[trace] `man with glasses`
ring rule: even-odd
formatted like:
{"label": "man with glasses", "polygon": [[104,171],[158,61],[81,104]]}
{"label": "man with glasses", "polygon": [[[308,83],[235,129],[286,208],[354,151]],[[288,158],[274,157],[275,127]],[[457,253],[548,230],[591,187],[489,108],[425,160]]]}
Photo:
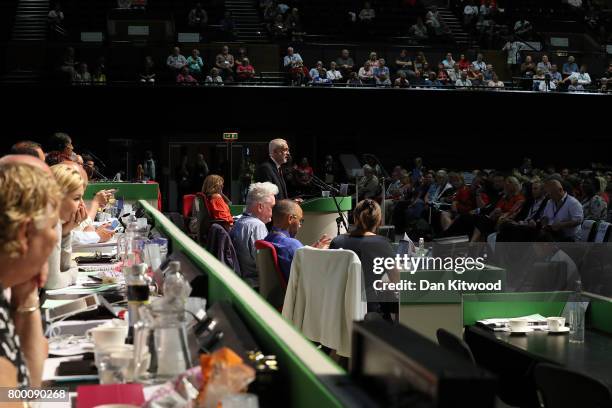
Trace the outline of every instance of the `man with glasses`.
{"label": "man with glasses", "polygon": [[[265,237],[265,241],[272,243],[275,246],[279,262],[279,266],[286,280],[288,281],[293,258],[296,250],[304,246],[300,241],[295,238],[304,221],[303,212],[299,204],[292,200],[286,199],[277,202],[272,211],[272,221],[273,225],[269,234]],[[327,235],[323,234],[320,239],[310,246],[321,249],[327,249],[331,240]]]}
{"label": "man with glasses", "polygon": [[275,139],[269,142],[269,159],[257,167],[255,175],[255,180],[258,182],[269,182],[276,185],[279,191],[275,198],[277,200],[281,200],[289,198],[288,196],[286,184],[280,167],[287,162],[290,156],[289,147],[286,141],[282,139]]}

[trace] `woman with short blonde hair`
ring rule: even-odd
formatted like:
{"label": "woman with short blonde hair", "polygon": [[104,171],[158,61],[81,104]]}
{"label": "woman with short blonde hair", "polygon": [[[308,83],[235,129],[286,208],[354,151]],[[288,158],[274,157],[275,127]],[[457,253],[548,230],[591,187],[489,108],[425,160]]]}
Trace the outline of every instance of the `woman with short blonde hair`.
{"label": "woman with short blonde hair", "polygon": [[[14,162],[0,164],[0,263],[2,267],[0,271],[0,387],[21,388],[41,385],[43,365],[47,355],[46,339],[43,334],[38,291],[46,279],[46,263],[57,239],[55,227],[58,219],[58,208],[61,198],[59,190],[47,167],[41,161],[39,166],[25,162]],[[10,301],[4,297],[4,291],[9,287],[11,291]]]}
{"label": "woman with short blonde hair", "polygon": [[50,168],[61,193],[61,199],[59,207],[59,221],[56,227],[58,241],[49,259],[49,277],[45,289],[58,289],[66,287],[76,282],[78,271],[77,267],[72,261],[71,233],[81,222],[87,218],[87,212],[83,200],[85,182],[81,174],[73,165],[60,163]]}

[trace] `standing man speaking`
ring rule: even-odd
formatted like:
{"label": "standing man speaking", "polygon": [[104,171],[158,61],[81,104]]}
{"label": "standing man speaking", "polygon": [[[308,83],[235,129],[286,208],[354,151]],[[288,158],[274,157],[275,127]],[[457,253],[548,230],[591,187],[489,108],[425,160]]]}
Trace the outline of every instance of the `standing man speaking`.
{"label": "standing man speaking", "polygon": [[286,141],[282,139],[275,139],[269,142],[269,159],[259,165],[256,170],[255,175],[255,180],[258,182],[270,182],[276,185],[279,191],[275,198],[277,201],[289,198],[284,177],[282,173],[281,166],[287,162],[290,156],[289,147]]}

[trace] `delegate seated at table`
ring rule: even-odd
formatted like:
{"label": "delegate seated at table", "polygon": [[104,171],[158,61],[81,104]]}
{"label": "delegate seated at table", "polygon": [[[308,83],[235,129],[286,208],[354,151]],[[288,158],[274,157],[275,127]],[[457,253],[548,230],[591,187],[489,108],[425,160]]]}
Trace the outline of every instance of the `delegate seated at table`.
{"label": "delegate seated at table", "polygon": [[[59,190],[49,169],[41,160],[27,156],[11,156],[0,159],[0,207],[4,209],[6,215],[0,218],[0,227],[4,233],[0,235],[0,261],[3,266],[0,270],[0,387],[23,387],[40,386],[44,362],[47,356],[48,346],[42,330],[42,323],[38,292],[45,282],[47,260],[54,247],[57,237],[55,228],[58,223],[58,209],[61,199]],[[3,293],[6,288],[10,288],[10,299]]]}

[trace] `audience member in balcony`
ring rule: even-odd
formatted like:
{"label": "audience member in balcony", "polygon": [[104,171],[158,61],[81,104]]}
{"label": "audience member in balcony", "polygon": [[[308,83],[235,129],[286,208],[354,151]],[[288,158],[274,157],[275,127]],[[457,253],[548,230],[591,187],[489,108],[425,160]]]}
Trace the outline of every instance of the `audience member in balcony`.
{"label": "audience member in balcony", "polygon": [[81,63],[78,68],[74,75],[73,80],[73,85],[91,85],[92,80],[91,75],[88,70],[88,67],[86,63]]}
{"label": "audience member in balcony", "polygon": [[612,80],[612,62],[610,62],[607,69],[602,76],[603,79]]}
{"label": "audience member in balcony", "polygon": [[237,76],[238,80],[242,82],[246,82],[251,81],[255,79],[255,71],[254,67],[250,63],[249,58],[243,58],[241,64],[237,66],[236,73],[237,71]]}
{"label": "audience member in balcony", "polygon": [[603,78],[600,81],[600,85],[599,92],[603,93],[607,93],[611,91],[612,89],[610,86],[612,84],[612,80],[611,79]]}
{"label": "audience member in balcony", "polygon": [[542,71],[544,74],[549,73],[551,68],[551,64],[547,55],[542,55],[542,60],[538,63],[536,67],[537,69]]}
{"label": "audience member in balcony", "polygon": [[342,74],[337,68],[337,64],[333,60],[330,64],[330,68],[327,72],[327,78],[334,82],[335,83],[340,82],[343,78]]}
{"label": "audience member in balcony", "polygon": [[527,55],[525,58],[525,61],[521,64],[520,71],[522,77],[533,77],[533,76],[536,72],[536,65],[533,61],[531,55]]}
{"label": "audience member in balcony", "polygon": [[353,72],[354,62],[350,54],[348,49],[342,49],[340,57],[337,58],[336,63],[343,77],[348,77],[351,72]]}
{"label": "audience member in balcony", "polygon": [[231,41],[235,39],[236,35],[236,24],[235,20],[230,11],[226,11],[223,18],[220,20],[221,32],[224,34],[225,38]]}
{"label": "audience member in balcony", "polygon": [[461,71],[457,62],[454,67],[454,69],[446,71],[447,74],[449,79],[449,82],[453,84],[461,77]]}
{"label": "audience member in balcony", "polygon": [[78,65],[79,65],[75,58],[75,51],[73,47],[67,47],[65,52],[60,70],[64,74],[66,79],[71,82],[72,81]]}
{"label": "audience member in balcony", "polygon": [[582,181],[581,189],[583,194],[582,201],[583,215],[585,220],[606,221],[607,217],[607,204],[603,198],[598,193],[600,182],[596,179],[586,179]]}
{"label": "audience member in balcony", "polygon": [[382,76],[384,76],[388,79],[390,77],[390,73],[389,69],[386,65],[386,61],[382,58],[380,58],[378,67],[374,67],[373,72],[374,77],[378,79]]}
{"label": "audience member in balcony", "polygon": [[[533,77],[532,90],[535,91],[539,91],[546,92],[552,89],[546,86],[547,84],[545,81],[546,77],[544,73],[541,69],[536,69],[536,73]],[[550,85],[550,80],[548,84]]]}
{"label": "audience member in balcony", "polygon": [[376,77],[375,76],[376,85],[379,87],[390,87],[393,85],[392,84],[388,76],[383,74]]}
{"label": "audience member in balcony", "polygon": [[300,15],[299,16],[299,11],[297,8],[293,8],[286,18],[285,24],[292,41],[301,41],[304,33]]}
{"label": "audience member in balcony", "polygon": [[476,68],[472,66],[467,72],[467,78],[471,83],[472,86],[480,86],[484,84],[484,81],[483,74],[476,69]]}
{"label": "audience member in balcony", "polygon": [[208,21],[208,15],[206,11],[202,8],[202,4],[198,2],[193,9],[191,9],[189,13],[187,18],[189,27],[202,30],[206,28]]}
{"label": "audience member in balcony", "polygon": [[564,80],[564,82],[572,82],[576,79],[577,84],[582,86],[583,87],[588,86],[591,84],[591,80],[590,76],[587,72],[587,66],[583,64],[583,65],[580,66],[580,71],[578,72],[573,72],[569,77]]}
{"label": "audience member in balcony", "polygon": [[482,59],[484,58],[482,53],[478,53],[477,56],[477,60],[473,61],[472,65],[478,72],[482,72],[486,70],[487,63]]}
{"label": "audience member in balcony", "polygon": [[398,57],[396,57],[395,64],[396,71],[399,75],[402,71],[406,76],[406,77],[410,76],[414,76],[414,66],[412,61],[408,55],[407,49],[402,49]]}
{"label": "audience member in balcony", "polygon": [[174,75],[174,76],[178,75],[181,71],[183,67],[187,66],[187,60],[181,53],[179,47],[174,47],[171,55],[167,56],[166,65]]}
{"label": "audience member in balcony", "polygon": [[423,71],[424,67],[428,63],[423,52],[419,51],[416,56],[414,63],[414,68],[415,72],[418,71]]}
{"label": "audience member in balcony", "polygon": [[276,2],[277,1],[269,1],[264,8],[263,13],[263,17],[265,21],[271,22],[275,20],[275,19],[278,14],[278,8]]}
{"label": "audience member in balcony", "polygon": [[530,22],[528,21],[523,17],[521,17],[514,25],[514,33],[522,39],[529,39],[532,33],[533,29],[533,28]]}
{"label": "audience member in balcony", "polygon": [[397,88],[408,88],[410,85],[409,80],[408,82],[407,76],[405,71],[400,71],[398,77],[394,82],[394,87]]}
{"label": "audience member in balcony", "polygon": [[364,85],[358,76],[359,75],[355,72],[350,72],[349,77],[347,81],[347,86],[350,87],[360,87]]}
{"label": "audience member in balcony", "polygon": [[200,58],[200,53],[198,49],[193,49],[191,55],[187,59],[187,66],[190,72],[196,79],[201,80],[202,76],[203,61],[201,57]]}
{"label": "audience member in balcony", "polygon": [[317,61],[315,65],[309,72],[309,74],[313,81],[316,78],[318,78],[320,74],[320,70],[323,69],[323,65],[322,61]]}
{"label": "audience member in balcony", "polygon": [[370,62],[369,60],[364,63],[364,66],[359,69],[359,71],[358,76],[362,83],[367,85],[375,83],[374,82],[374,77],[373,70],[371,67]]}
{"label": "audience member in balcony", "polygon": [[579,84],[578,80],[576,79],[572,79],[570,83],[571,84],[567,86],[567,90],[572,92],[575,91],[584,91],[584,89],[583,85]]}
{"label": "audience member in balcony", "polygon": [[49,11],[47,18],[49,29],[51,33],[60,35],[65,36],[66,34],[65,29],[63,24],[64,20],[64,14],[62,10],[60,2],[56,2],[54,8]]}
{"label": "audience member in balcony", "polygon": [[370,66],[373,69],[379,66],[379,60],[376,52],[370,52],[368,62],[369,60]]}
{"label": "audience member in balcony", "polygon": [[492,78],[494,72],[494,68],[492,64],[488,64],[487,63],[486,68],[482,73],[484,82],[485,81],[490,81]]}
{"label": "audience member in balcony", "polygon": [[106,85],[107,78],[103,68],[99,65],[97,65],[93,74],[92,79],[94,85]]}
{"label": "audience member in balcony", "polygon": [[460,71],[467,70],[472,64],[468,58],[466,58],[465,54],[461,54],[460,57],[461,58],[457,61],[457,65],[458,65]]}
{"label": "audience member in balcony", "polygon": [[[447,84],[449,81],[449,76],[447,71],[442,63],[441,62],[438,66],[438,68],[437,79],[444,84]],[[452,71],[455,68],[451,68]]]}
{"label": "audience member in balcony", "polygon": [[358,18],[359,18],[361,24],[366,28],[371,26],[371,25],[374,21],[376,17],[376,15],[375,11],[371,6],[370,2],[365,2],[364,5],[363,9],[359,12]]}
{"label": "audience member in balcony", "polygon": [[552,64],[551,67],[550,71],[550,75],[551,81],[552,81],[556,84],[558,84],[563,79],[561,73],[558,72],[558,69],[556,64]]}
{"label": "audience member in balcony", "polygon": [[449,70],[449,69],[453,69],[456,62],[455,61],[453,58],[452,53],[448,52],[450,53],[447,53],[446,57],[441,63],[444,69]]}
{"label": "audience member in balcony", "polygon": [[421,17],[417,17],[416,23],[409,27],[409,34],[414,37],[418,40],[424,40],[428,39],[428,34],[426,25],[423,23],[423,19]]}
{"label": "audience member in balcony", "polygon": [[429,87],[441,87],[445,85],[442,81],[438,80],[437,75],[435,72],[432,71],[428,73],[428,77],[425,80],[425,85]]}
{"label": "audience member in balcony", "polygon": [[181,71],[177,76],[176,81],[177,84],[186,85],[197,85],[198,81],[192,76],[188,67],[184,66]]}
{"label": "audience member in balcony", "polygon": [[224,85],[224,81],[218,69],[216,68],[212,68],[209,75],[206,77],[205,82],[206,85],[222,86]]}
{"label": "audience member in balcony", "polygon": [[283,17],[281,14],[277,14],[272,24],[269,25],[269,30],[272,35],[276,38],[283,38],[287,36],[288,30]]}
{"label": "audience member in balcony", "polygon": [[216,56],[215,65],[218,70],[224,81],[229,81],[233,80],[233,73],[235,62],[233,55],[229,53],[229,48],[227,45],[222,47],[221,53]]}
{"label": "audience member in balcony", "polygon": [[579,72],[579,68],[577,62],[576,64],[574,56],[570,55],[567,62],[563,64],[562,68],[562,72],[563,76],[570,76],[571,74],[575,72]]}
{"label": "audience member in balcony", "polygon": [[151,56],[146,56],[145,58],[143,70],[140,74],[139,82],[145,84],[154,84],[156,80],[156,77],[153,60]]}
{"label": "audience member in balcony", "polygon": [[514,40],[510,36],[501,51],[506,51],[507,55],[506,61],[509,69],[514,73],[516,72],[516,67],[520,61],[520,51],[526,48],[525,42]]}
{"label": "audience member in balcony", "polygon": [[469,1],[466,5],[463,10],[463,24],[468,27],[474,25],[478,17],[479,11],[478,6],[475,5],[473,0],[469,0]]}
{"label": "audience member in balcony", "polygon": [[317,70],[317,76],[312,78],[312,81],[313,85],[332,85],[332,80],[327,77],[327,70],[321,66],[322,67]]}
{"label": "audience member in balcony", "polygon": [[447,34],[447,29],[443,23],[439,14],[439,12],[436,6],[431,6],[425,17],[425,23],[431,33],[435,36],[441,36]]}
{"label": "audience member in balcony", "polygon": [[455,86],[458,88],[463,88],[470,87],[472,86],[472,82],[468,79],[468,72],[466,71],[461,71],[461,77],[455,82]]}
{"label": "audience member in balcony", "polygon": [[292,85],[299,86],[306,86],[304,85],[312,80],[312,79],[307,68],[303,64],[300,60],[299,62],[294,63],[292,67],[289,71],[290,76]]}
{"label": "audience member in balcony", "polygon": [[498,88],[502,88],[505,86],[503,81],[500,80],[495,72],[493,72],[492,75],[492,79],[488,81],[487,86],[489,87]]}
{"label": "audience member in balcony", "polygon": [[292,68],[298,63],[302,64],[303,66],[303,61],[299,53],[294,52],[294,48],[292,47],[288,47],[287,50],[287,54],[284,58],[283,60],[283,64],[284,68],[288,70]]}

